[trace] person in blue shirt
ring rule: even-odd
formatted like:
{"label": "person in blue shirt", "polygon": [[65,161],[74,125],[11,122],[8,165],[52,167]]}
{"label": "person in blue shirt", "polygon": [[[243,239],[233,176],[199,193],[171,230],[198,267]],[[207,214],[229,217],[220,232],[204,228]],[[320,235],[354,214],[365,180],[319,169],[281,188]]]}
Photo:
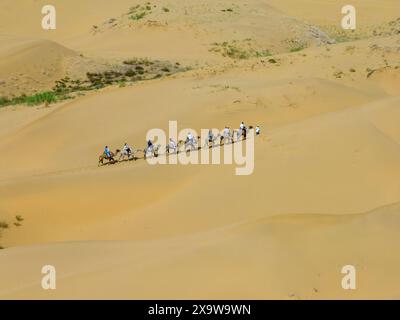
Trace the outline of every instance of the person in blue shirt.
{"label": "person in blue shirt", "polygon": [[104,152],[108,158],[111,158],[111,154],[110,150],[108,146],[105,146]]}

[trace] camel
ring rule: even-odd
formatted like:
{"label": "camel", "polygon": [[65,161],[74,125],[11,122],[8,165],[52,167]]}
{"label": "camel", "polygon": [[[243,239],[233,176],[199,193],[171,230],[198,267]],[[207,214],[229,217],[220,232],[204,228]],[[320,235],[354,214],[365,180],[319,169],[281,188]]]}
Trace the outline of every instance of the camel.
{"label": "camel", "polygon": [[219,132],[218,135],[214,136],[213,134],[210,140],[210,137],[207,137],[205,141],[204,147],[208,147],[211,148],[215,146],[216,142],[221,135]]}
{"label": "camel", "polygon": [[244,128],[244,129],[239,128],[238,130],[234,130],[235,133],[236,131],[236,138],[238,142],[242,136],[242,140],[246,140],[247,136],[248,130],[253,129],[253,126],[249,126],[249,128],[245,127]]}
{"label": "camel", "polygon": [[130,159],[136,160],[136,157],[133,155],[138,151],[133,149],[129,152],[126,150],[122,150],[120,153],[120,155],[118,161],[124,160],[126,156],[127,160],[132,160]]}
{"label": "camel", "polygon": [[105,153],[105,152],[99,156],[99,160],[98,165],[99,166],[104,164],[104,160],[108,160],[108,163],[106,164],[113,164],[117,162],[119,162],[113,157],[116,157],[120,151],[118,148],[115,153],[111,152],[110,153],[111,157],[108,157]]}
{"label": "camel", "polygon": [[[193,136],[193,139],[189,140],[188,138],[184,143],[186,153],[187,152],[191,151],[198,150],[202,147],[199,146],[201,145],[197,146],[197,141]],[[200,140],[200,138],[198,135],[197,139]],[[190,149],[187,148],[190,147]]]}
{"label": "camel", "polygon": [[174,151],[172,152],[178,154],[179,152],[180,147],[184,144],[184,142],[183,140],[179,140],[177,144],[176,145],[173,143],[169,142],[167,146],[166,147],[166,153],[169,154],[171,153],[171,149]]}
{"label": "camel", "polygon": [[146,147],[143,151],[144,155],[144,159],[148,158],[147,157],[147,154],[150,152],[154,157],[158,157],[158,151],[161,145],[159,144],[155,145],[151,145],[150,147]]}
{"label": "camel", "polygon": [[225,144],[226,139],[228,142],[229,143],[233,143],[234,131],[229,130],[229,133],[222,132],[224,133],[221,135],[220,136],[220,145]]}

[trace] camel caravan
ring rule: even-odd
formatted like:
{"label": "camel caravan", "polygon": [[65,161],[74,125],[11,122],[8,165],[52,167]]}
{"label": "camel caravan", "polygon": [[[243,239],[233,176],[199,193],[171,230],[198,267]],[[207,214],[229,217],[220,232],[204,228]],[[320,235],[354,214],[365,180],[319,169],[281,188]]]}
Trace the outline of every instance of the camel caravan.
{"label": "camel caravan", "polygon": [[[126,142],[122,149],[118,149],[114,152],[111,151],[106,145],[104,151],[99,157],[98,167],[107,164],[113,164],[127,160],[136,160],[141,158],[137,156],[138,153],[142,154],[142,158],[146,160],[149,157],[158,157],[161,146],[160,144],[154,144],[151,140],[147,140],[147,146],[143,149],[137,149],[131,148]],[[210,129],[204,143],[203,148],[212,148],[216,146],[221,146],[225,144],[231,144],[247,138],[248,130],[253,129],[253,126],[246,127],[242,121],[239,128],[232,130],[228,127],[225,127],[224,130],[216,135]],[[185,141],[180,139],[177,143],[171,137],[165,148],[166,155],[173,154],[177,154],[183,151],[188,153],[189,152],[199,150],[202,148],[201,143],[201,136],[194,137],[189,131]],[[256,125],[255,130],[256,136],[260,134],[260,127]]]}

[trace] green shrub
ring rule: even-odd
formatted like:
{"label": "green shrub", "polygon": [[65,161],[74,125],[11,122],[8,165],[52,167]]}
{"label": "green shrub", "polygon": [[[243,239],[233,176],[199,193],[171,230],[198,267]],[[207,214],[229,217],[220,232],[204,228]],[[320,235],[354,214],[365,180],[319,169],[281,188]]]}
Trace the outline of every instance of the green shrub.
{"label": "green shrub", "polygon": [[131,77],[135,76],[136,74],[136,72],[131,69],[130,69],[126,71],[125,74],[126,76]]}
{"label": "green shrub", "polygon": [[144,11],[139,13],[138,13],[131,16],[130,15],[130,19],[133,19],[131,20],[137,21],[143,18],[146,14],[146,12]]}
{"label": "green shrub", "polygon": [[292,48],[291,47],[290,52],[298,52],[306,48],[303,46],[299,46],[297,47]]}
{"label": "green shrub", "polygon": [[6,106],[10,104],[10,100],[6,97],[0,97],[0,107]]}
{"label": "green shrub", "polygon": [[53,103],[58,101],[56,94],[53,92],[44,92],[42,93],[38,93],[31,96],[27,96],[25,99],[25,103],[26,103],[29,105],[38,105],[44,103]]}

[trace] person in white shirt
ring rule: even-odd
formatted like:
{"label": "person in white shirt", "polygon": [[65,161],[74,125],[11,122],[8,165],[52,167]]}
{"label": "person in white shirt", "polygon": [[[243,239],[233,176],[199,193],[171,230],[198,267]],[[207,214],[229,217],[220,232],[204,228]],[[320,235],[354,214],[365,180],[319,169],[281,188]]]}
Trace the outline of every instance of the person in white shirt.
{"label": "person in white shirt", "polygon": [[212,144],[214,136],[212,131],[213,130],[209,129],[208,136],[208,142],[211,142]]}
{"label": "person in white shirt", "polygon": [[170,148],[172,149],[176,149],[177,144],[176,143],[171,137],[169,140]]}
{"label": "person in white shirt", "polygon": [[223,132],[224,134],[225,139],[226,137],[230,137],[230,131],[229,127],[225,127]]}
{"label": "person in white shirt", "polygon": [[256,135],[259,135],[260,133],[260,127],[257,125],[255,129]]}
{"label": "person in white shirt", "polygon": [[125,143],[123,148],[123,152],[124,151],[129,155],[131,155],[132,151],[131,147],[126,143]]}
{"label": "person in white shirt", "polygon": [[177,143],[173,140],[175,139],[170,138],[169,141],[168,146],[167,144],[166,150],[169,155],[171,149],[172,150],[175,152],[177,151]]}

